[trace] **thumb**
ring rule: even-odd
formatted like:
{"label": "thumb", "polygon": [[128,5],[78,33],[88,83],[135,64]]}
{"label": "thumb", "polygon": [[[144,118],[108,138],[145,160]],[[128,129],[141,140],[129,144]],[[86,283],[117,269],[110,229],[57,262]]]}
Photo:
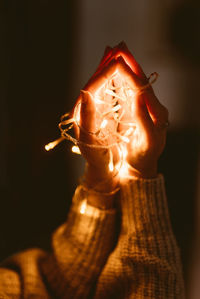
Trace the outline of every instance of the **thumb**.
{"label": "thumb", "polygon": [[95,106],[91,93],[87,91],[81,90],[81,100],[80,119],[80,140],[87,143],[93,143],[93,135],[89,133],[95,132],[95,117],[96,111]]}
{"label": "thumb", "polygon": [[136,95],[134,101],[133,120],[142,132],[145,133],[149,132],[153,130],[153,122],[150,116],[142,94],[138,95]]}

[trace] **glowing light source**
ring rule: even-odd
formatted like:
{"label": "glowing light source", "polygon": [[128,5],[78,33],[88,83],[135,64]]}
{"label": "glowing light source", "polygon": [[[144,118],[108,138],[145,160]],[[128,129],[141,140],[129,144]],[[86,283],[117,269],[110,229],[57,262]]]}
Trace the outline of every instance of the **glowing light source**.
{"label": "glowing light source", "polygon": [[130,141],[131,140],[127,137],[122,135],[120,137],[124,142],[129,143]]}
{"label": "glowing light source", "polygon": [[108,122],[106,119],[104,119],[101,124],[100,128],[102,129],[105,128]]}
{"label": "glowing light source", "polygon": [[124,178],[128,176],[128,169],[129,167],[127,162],[125,160],[119,170],[119,174],[120,178]]}
{"label": "glowing light source", "polygon": [[56,140],[47,144],[46,146],[45,144],[45,150],[48,151],[52,149],[56,146],[65,139],[63,138],[65,137],[61,137]]}
{"label": "glowing light source", "polygon": [[121,105],[120,104],[116,105],[116,106],[112,108],[113,113],[114,112],[118,111],[121,107]]}
{"label": "glowing light source", "polygon": [[113,159],[113,154],[111,150],[109,150],[110,158],[110,160],[108,166],[110,172],[113,172],[114,168]]}
{"label": "glowing light source", "polygon": [[80,209],[80,213],[83,214],[85,214],[86,206],[87,206],[87,202],[88,201],[84,200],[81,205]]}
{"label": "glowing light source", "polygon": [[131,126],[125,133],[124,135],[127,136],[131,135],[133,132],[133,128]]}
{"label": "glowing light source", "polygon": [[110,172],[113,172],[114,168],[113,162],[111,160],[109,163],[109,168]]}
{"label": "glowing light source", "polygon": [[[81,101],[79,100],[73,110],[73,117],[70,112],[63,115],[59,124],[59,128],[61,132],[61,137],[53,142],[46,145],[45,148],[48,151],[52,149],[63,140],[66,139],[72,141],[74,144],[71,149],[73,153],[81,154],[78,145],[82,145],[92,149],[105,149],[109,150],[110,158],[107,165],[110,172],[117,173],[113,171],[116,170],[121,178],[128,175],[128,164],[126,161],[127,153],[126,144],[130,142],[137,132],[137,127],[134,121],[134,98],[137,92],[143,90],[154,82],[157,78],[157,73],[152,74],[155,76],[154,81],[150,82],[152,75],[149,78],[149,83],[139,89],[135,89],[133,90],[125,80],[122,74],[117,70],[112,74],[110,78],[107,78],[104,82],[92,95],[93,100],[95,104],[96,114],[95,131],[94,133],[85,131],[80,122]],[[91,134],[95,135],[95,139],[97,142],[86,143],[71,136],[68,131],[72,129],[74,125],[74,122],[80,131],[82,130],[87,134]],[[120,160],[117,164],[113,159],[113,155],[112,151],[114,148],[118,150],[120,155]],[[80,211],[81,215],[85,213],[86,205],[86,201],[82,203]]]}
{"label": "glowing light source", "polygon": [[81,154],[79,147],[74,145],[74,147],[73,145],[71,149],[72,151],[72,152],[77,154]]}

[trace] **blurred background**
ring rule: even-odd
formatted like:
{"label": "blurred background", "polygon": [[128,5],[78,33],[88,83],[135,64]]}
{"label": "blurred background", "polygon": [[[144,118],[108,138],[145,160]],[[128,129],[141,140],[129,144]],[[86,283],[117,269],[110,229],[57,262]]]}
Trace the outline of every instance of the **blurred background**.
{"label": "blurred background", "polygon": [[182,256],[185,280],[190,298],[199,298],[200,268],[200,220],[200,100],[199,96],[200,50],[200,2],[196,0],[162,0],[141,1],[126,0],[122,1],[90,0],[57,1],[49,0],[1,0],[0,5],[0,182],[0,260],[17,251],[30,247],[41,247],[46,249],[50,248],[50,237],[53,230],[65,220],[74,190],[83,171],[83,163],[82,158],[71,153],[71,144],[67,142],[59,145],[54,151],[45,152],[44,145],[59,137],[58,123],[61,115],[71,109],[79,92],[96,68],[106,45],[113,46],[124,40],[148,76],[155,71],[159,73],[159,78],[153,86],[161,102],[170,110],[170,125],[166,148],[160,160],[159,169],[165,176],[167,193],[172,224]]}

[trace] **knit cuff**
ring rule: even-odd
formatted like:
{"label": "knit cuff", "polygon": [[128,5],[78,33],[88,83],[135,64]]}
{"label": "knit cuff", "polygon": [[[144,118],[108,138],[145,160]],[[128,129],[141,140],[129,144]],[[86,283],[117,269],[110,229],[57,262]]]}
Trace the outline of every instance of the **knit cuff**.
{"label": "knit cuff", "polygon": [[[93,215],[93,213],[98,215],[106,213],[110,214],[115,212],[114,203],[112,205],[113,197],[116,197],[116,193],[118,192],[119,188],[116,188],[113,192],[107,193],[97,192],[84,187],[85,186],[79,185],[81,186],[78,186],[75,192],[75,194],[73,198],[73,208],[80,211],[81,214],[87,214],[91,215],[91,212]],[[95,206],[89,203],[94,202]],[[93,200],[90,199],[93,197]],[[95,203],[95,200],[98,201]]]}
{"label": "knit cuff", "polygon": [[70,293],[70,298],[88,298],[91,287],[94,285],[115,243],[115,218],[116,214],[115,210],[101,210],[87,204],[87,198],[83,197],[82,188],[78,187],[75,193],[70,211],[69,212],[66,223],[59,227],[53,235],[52,243],[53,251],[53,256],[50,256],[50,260],[45,261],[43,264],[43,271],[48,278],[50,284],[59,298],[68,298]]}
{"label": "knit cuff", "polygon": [[[172,282],[168,281],[166,285],[170,286],[173,281],[173,290],[170,289],[170,293],[176,293],[176,298],[184,298],[184,290],[182,274],[182,269],[179,249],[176,242],[172,229],[169,216],[163,176],[159,175],[156,179],[131,179],[127,181],[121,187],[121,200],[120,200],[122,216],[122,223],[121,238],[128,236],[127,251],[129,256],[133,256],[134,261],[142,262],[152,266],[152,277],[155,269],[159,269],[160,273],[167,273],[168,279],[172,279]],[[164,296],[161,298],[169,298],[168,296]],[[161,289],[166,289],[163,285]],[[162,283],[162,280],[157,279]]]}
{"label": "knit cuff", "polygon": [[121,187],[121,198],[122,222],[122,230],[131,232],[137,235],[145,237],[145,236],[157,238],[162,238],[164,234],[171,234],[172,232],[169,216],[166,196],[163,176],[159,175],[156,179],[130,179],[124,183]]}

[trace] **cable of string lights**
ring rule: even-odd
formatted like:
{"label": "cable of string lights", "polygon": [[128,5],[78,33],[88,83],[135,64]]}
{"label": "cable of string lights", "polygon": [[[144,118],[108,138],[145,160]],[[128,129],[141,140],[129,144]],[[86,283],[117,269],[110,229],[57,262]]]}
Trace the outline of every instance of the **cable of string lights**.
{"label": "cable of string lights", "polygon": [[[62,116],[58,126],[61,133],[61,137],[45,146],[45,149],[48,151],[52,149],[64,140],[69,140],[74,144],[72,147],[72,153],[81,154],[80,147],[86,147],[95,149],[107,149],[109,152],[109,161],[108,165],[109,171],[113,173],[113,176],[117,175],[124,176],[128,163],[126,163],[126,154],[127,156],[126,144],[130,142],[130,137],[135,133],[133,132],[138,128],[132,117],[130,122],[123,119],[128,110],[130,117],[134,110],[134,97],[137,93],[141,93],[150,86],[157,80],[158,74],[155,72],[149,76],[147,84],[139,88],[132,89],[120,74],[115,74],[108,79],[105,82],[92,97],[95,104],[96,114],[96,128],[95,132],[87,132],[80,124],[80,117],[81,101],[77,102],[73,113],[67,113]],[[73,128],[75,124],[86,134],[93,135],[95,136],[95,144],[86,143],[73,136],[74,132]],[[115,146],[119,153],[119,162],[114,166],[112,150]],[[117,130],[121,124],[124,130]],[[116,85],[113,83],[117,80],[118,84]]]}

